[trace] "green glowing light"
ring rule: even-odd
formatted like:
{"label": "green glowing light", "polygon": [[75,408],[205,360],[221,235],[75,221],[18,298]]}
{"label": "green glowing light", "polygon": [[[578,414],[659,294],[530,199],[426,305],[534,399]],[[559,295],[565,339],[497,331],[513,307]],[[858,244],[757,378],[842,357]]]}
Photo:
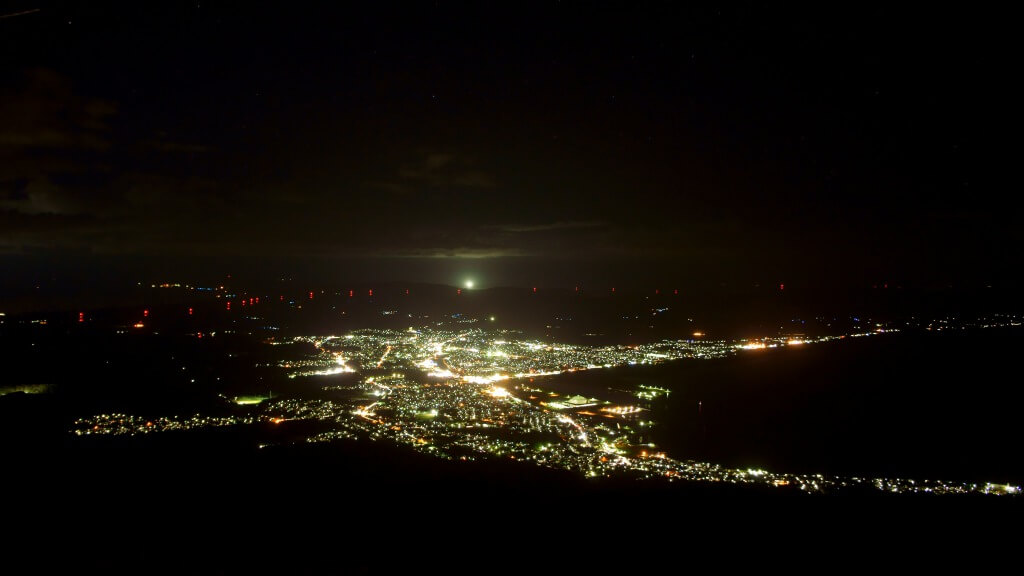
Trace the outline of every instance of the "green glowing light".
{"label": "green glowing light", "polygon": [[246,395],[244,396],[238,396],[234,398],[235,403],[239,405],[254,405],[259,404],[269,399],[270,398],[266,396],[252,395]]}

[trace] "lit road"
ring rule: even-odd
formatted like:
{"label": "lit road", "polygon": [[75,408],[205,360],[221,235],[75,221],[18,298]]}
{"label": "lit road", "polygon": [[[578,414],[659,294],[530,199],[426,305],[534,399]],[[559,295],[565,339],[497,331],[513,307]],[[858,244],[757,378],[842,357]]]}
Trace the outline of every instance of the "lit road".
{"label": "lit road", "polygon": [[391,352],[392,348],[389,344],[385,350],[383,354],[375,367],[379,368],[382,366],[389,353]]}

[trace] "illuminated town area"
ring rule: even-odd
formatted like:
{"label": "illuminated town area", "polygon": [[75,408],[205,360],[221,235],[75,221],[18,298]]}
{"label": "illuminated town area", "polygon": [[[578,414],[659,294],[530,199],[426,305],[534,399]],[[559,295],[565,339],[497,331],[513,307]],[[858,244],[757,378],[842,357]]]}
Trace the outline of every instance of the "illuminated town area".
{"label": "illuminated town area", "polygon": [[[812,492],[865,488],[897,493],[955,493],[1018,494],[1019,486],[889,478],[869,478],[780,473],[757,469],[736,469],[705,462],[675,460],[650,441],[650,402],[672,391],[651,385],[629,390],[631,401],[560,393],[545,387],[545,377],[572,372],[691,359],[720,358],[766,348],[806,345],[847,336],[798,339],[783,337],[748,341],[666,340],[644,345],[603,347],[544,343],[507,330],[410,328],[406,330],[365,329],[338,336],[308,336],[266,341],[281,358],[266,368],[283,372],[289,379],[315,384],[298,390],[222,398],[242,412],[234,415],[146,418],[123,414],[103,414],[76,420],[71,431],[75,436],[124,435],[242,425],[278,426],[298,422],[316,423],[315,430],[292,442],[322,443],[340,439],[364,439],[393,442],[446,460],[506,459],[597,477],[623,476],[643,479],[759,485]],[[885,331],[877,329],[848,336],[868,336]]]}

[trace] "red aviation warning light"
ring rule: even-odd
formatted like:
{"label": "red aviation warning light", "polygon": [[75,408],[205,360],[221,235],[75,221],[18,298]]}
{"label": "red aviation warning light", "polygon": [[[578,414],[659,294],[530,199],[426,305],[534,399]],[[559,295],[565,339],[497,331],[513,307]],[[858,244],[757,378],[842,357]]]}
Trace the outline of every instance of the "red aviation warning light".
{"label": "red aviation warning light", "polygon": [[674,289],[673,292],[674,295],[678,295],[678,289]]}
{"label": "red aviation warning light", "polygon": [[779,285],[779,290],[782,291],[784,290],[784,285],[785,284],[781,283]]}
{"label": "red aviation warning light", "polygon": [[259,302],[259,297],[256,297],[255,299],[255,303],[258,304]]}
{"label": "red aviation warning light", "polygon": [[354,297],[354,290],[349,290],[349,296],[350,298]]}
{"label": "red aviation warning light", "polygon": [[78,317],[78,322],[80,323],[84,323],[84,312],[79,312]]}
{"label": "red aviation warning light", "polygon": [[279,296],[279,301],[284,301],[284,296],[282,295]]}
{"label": "red aviation warning light", "polygon": [[231,310],[231,302],[229,301],[227,302],[226,303],[226,310],[229,311]]}
{"label": "red aviation warning light", "polygon": [[373,291],[374,290],[370,289],[368,291],[368,296],[372,297],[373,295]]}
{"label": "red aviation warning light", "polygon": [[410,292],[409,289],[405,289],[405,295],[409,295]]}
{"label": "red aviation warning light", "polygon": [[533,287],[532,290],[533,293],[537,293],[537,287]]}
{"label": "red aviation warning light", "polygon": [[255,299],[251,297],[249,300],[249,304],[251,307],[254,303],[254,301]]}
{"label": "red aviation warning light", "polygon": [[192,309],[194,308],[190,307],[188,309],[188,315],[193,315],[194,310]]}
{"label": "red aviation warning light", "polygon": [[144,309],[143,314],[144,317],[148,317],[149,315],[149,311],[148,309]]}
{"label": "red aviation warning light", "polygon": [[309,299],[313,299],[314,297],[314,293],[315,292],[311,291],[309,293]]}
{"label": "red aviation warning light", "polygon": [[462,292],[461,288],[459,289],[457,289],[457,295],[461,295],[461,290]]}
{"label": "red aviation warning light", "polygon": [[616,290],[615,287],[612,287],[611,290],[612,293],[615,293]]}

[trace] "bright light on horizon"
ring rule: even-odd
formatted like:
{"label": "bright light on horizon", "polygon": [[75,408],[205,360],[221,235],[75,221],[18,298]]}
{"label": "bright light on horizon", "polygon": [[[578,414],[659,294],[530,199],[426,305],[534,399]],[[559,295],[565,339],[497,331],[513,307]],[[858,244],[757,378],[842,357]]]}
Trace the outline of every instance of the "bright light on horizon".
{"label": "bright light on horizon", "polygon": [[474,286],[474,281],[472,280],[466,280],[465,285],[466,288],[468,289],[472,289]]}

